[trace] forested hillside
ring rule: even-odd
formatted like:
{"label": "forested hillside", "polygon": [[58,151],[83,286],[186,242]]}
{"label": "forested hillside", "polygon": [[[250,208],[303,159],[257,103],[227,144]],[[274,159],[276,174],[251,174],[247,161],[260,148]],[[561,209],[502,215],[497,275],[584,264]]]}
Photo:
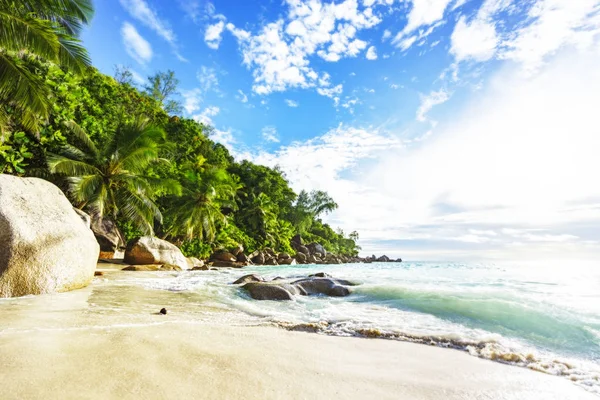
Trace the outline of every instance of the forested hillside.
{"label": "forested hillside", "polygon": [[188,256],[207,257],[213,249],[241,244],[250,251],[267,247],[293,253],[289,240],[298,233],[307,241],[318,241],[329,251],[342,255],[353,256],[358,254],[357,232],[346,235],[322,222],[321,217],[337,208],[337,204],[323,191],[295,193],[281,170],[234,159],[224,146],[211,140],[211,127],[177,115],[182,110],[176,100],[177,78],[169,71],[151,76],[143,89],[133,85],[130,73],[125,69],[118,69],[113,77],[102,74],[92,66],[75,71],[30,54],[2,53],[25,73],[36,77],[38,88],[49,97],[47,113],[33,114],[10,98],[0,96],[0,103],[3,112],[0,148],[0,172],[24,176],[38,176],[52,181],[65,191],[75,207],[114,219],[127,239],[146,234],[153,234],[179,245]]}

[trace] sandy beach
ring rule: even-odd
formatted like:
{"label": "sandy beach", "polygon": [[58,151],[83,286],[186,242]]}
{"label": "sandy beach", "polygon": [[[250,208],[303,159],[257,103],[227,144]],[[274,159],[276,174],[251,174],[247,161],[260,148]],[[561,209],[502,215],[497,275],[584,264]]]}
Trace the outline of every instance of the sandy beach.
{"label": "sandy beach", "polygon": [[16,332],[5,331],[0,337],[0,364],[4,367],[0,379],[0,399],[96,399],[168,399],[194,398],[211,399],[330,399],[335,398],[372,399],[598,399],[564,379],[524,369],[479,359],[458,351],[388,340],[333,337],[266,327],[234,327],[197,323],[169,322],[167,315],[161,322],[151,325],[100,327],[78,327],[23,330]]}

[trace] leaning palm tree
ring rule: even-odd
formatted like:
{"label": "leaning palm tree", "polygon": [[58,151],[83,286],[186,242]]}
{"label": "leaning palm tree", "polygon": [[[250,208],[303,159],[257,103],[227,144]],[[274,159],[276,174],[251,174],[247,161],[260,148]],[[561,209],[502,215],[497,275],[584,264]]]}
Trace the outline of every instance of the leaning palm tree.
{"label": "leaning palm tree", "polygon": [[27,68],[23,59],[27,56],[34,56],[57,64],[77,73],[82,71],[90,62],[87,52],[77,38],[83,25],[89,23],[93,15],[92,0],[0,0],[0,133],[4,130],[10,119],[10,110],[18,111],[20,117],[19,122],[27,129],[36,131],[40,121],[48,118],[49,102],[49,93],[43,79]]}
{"label": "leaning palm tree", "polygon": [[175,205],[169,214],[171,220],[168,229],[168,234],[172,236],[183,236],[188,239],[198,238],[212,242],[215,238],[218,227],[227,224],[227,219],[222,210],[224,208],[235,208],[234,201],[240,186],[225,170],[211,166],[207,166],[200,172],[188,171],[185,176],[186,185],[184,185],[182,196],[175,200]]}
{"label": "leaning palm tree", "polygon": [[121,217],[133,223],[136,228],[147,234],[152,234],[154,221],[162,222],[162,215],[153,200],[154,194],[180,194],[180,186],[176,181],[148,177],[145,174],[152,163],[166,161],[158,157],[165,140],[165,134],[162,129],[148,124],[146,120],[139,119],[134,123],[119,125],[103,146],[99,149],[86,133],[73,122],[66,123],[81,146],[65,145],[58,154],[49,154],[48,159],[49,172],[67,177],[69,185],[69,193],[78,208],[87,208],[101,215],[108,215],[114,218]]}

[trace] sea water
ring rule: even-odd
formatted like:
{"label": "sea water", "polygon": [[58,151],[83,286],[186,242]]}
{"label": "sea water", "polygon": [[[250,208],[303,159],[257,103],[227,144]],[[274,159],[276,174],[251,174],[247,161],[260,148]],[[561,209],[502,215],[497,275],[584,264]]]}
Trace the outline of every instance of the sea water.
{"label": "sea water", "polygon": [[[305,330],[323,334],[403,340],[457,349],[468,352],[474,356],[511,364],[565,377],[593,392],[600,394],[600,269],[591,264],[573,263],[538,264],[510,263],[499,264],[483,263],[406,262],[332,265],[252,266],[241,269],[221,269],[217,271],[149,272],[109,272],[103,277],[95,280],[81,306],[91,323],[98,323],[98,316],[144,324],[143,312],[167,306],[170,317],[186,321],[195,321],[220,319],[232,324],[274,324],[286,329]],[[293,279],[305,277],[316,272],[322,272],[357,283],[349,297],[299,296],[293,301],[255,301],[232,282],[243,275],[253,273],[268,279],[279,277]],[[0,311],[23,314],[29,299],[0,301]],[[19,318],[21,324],[36,325],[35,319]],[[25,328],[21,325],[5,327],[3,330]]]}

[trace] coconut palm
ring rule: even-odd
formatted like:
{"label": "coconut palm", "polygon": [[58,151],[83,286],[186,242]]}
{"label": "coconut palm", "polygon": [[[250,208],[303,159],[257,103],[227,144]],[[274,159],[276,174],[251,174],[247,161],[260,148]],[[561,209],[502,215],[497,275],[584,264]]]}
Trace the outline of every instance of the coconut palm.
{"label": "coconut palm", "polygon": [[227,219],[222,210],[226,208],[232,209],[236,207],[234,201],[240,186],[224,169],[212,166],[206,166],[201,172],[189,171],[185,174],[185,184],[180,198],[175,200],[175,205],[169,215],[171,220],[169,225],[168,232],[170,236],[183,236],[188,239],[198,238],[202,240],[213,241],[216,235],[217,228],[226,224]]}
{"label": "coconut palm", "polygon": [[165,142],[165,134],[163,130],[155,126],[148,124],[147,120],[139,119],[133,123],[120,125],[110,136],[103,147],[98,148],[84,131],[73,122],[66,124],[81,146],[65,145],[58,154],[49,154],[48,159],[49,172],[67,177],[69,185],[69,193],[78,208],[88,208],[101,215],[109,215],[115,218],[120,217],[132,222],[136,228],[147,234],[152,234],[154,221],[162,222],[162,215],[152,198],[157,194],[180,194],[180,185],[175,181],[149,177],[145,175],[151,163],[167,161],[158,157],[159,153]]}
{"label": "coconut palm", "polygon": [[93,15],[92,0],[0,0],[0,132],[5,128],[9,120],[9,114],[13,109],[20,114],[20,123],[27,129],[36,131],[40,121],[47,118],[49,106],[49,92],[42,79],[25,66],[23,58],[29,56],[39,57],[62,66],[73,72],[80,72],[91,63],[87,52],[77,38],[83,25],[89,23]]}

